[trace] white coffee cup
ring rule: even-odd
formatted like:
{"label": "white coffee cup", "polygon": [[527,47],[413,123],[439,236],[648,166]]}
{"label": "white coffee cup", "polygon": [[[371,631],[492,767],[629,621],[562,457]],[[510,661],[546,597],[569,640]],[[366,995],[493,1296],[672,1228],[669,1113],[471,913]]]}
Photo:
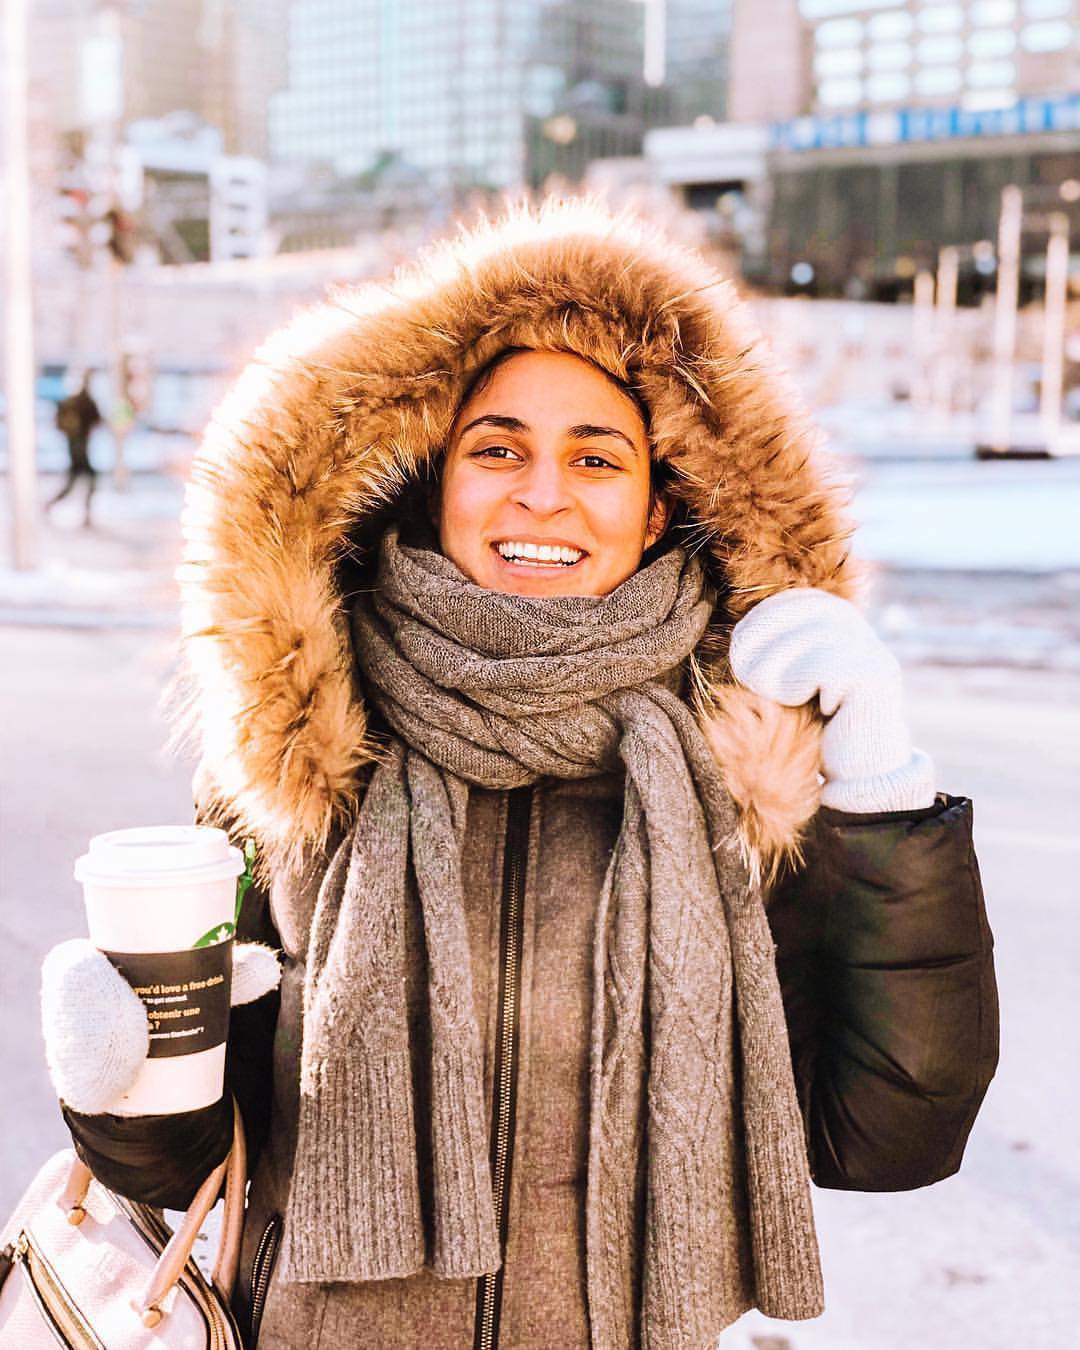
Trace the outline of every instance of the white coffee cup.
{"label": "white coffee cup", "polygon": [[231,976],[231,955],[236,909],[237,879],[244,869],[243,856],[222,830],[197,826],[160,826],[118,830],[91,838],[88,852],[76,861],[75,878],[83,884],[90,940],[111,959],[146,1004],[150,1026],[150,1053],[131,1088],[106,1109],[118,1115],[168,1114],[210,1106],[222,1096]]}

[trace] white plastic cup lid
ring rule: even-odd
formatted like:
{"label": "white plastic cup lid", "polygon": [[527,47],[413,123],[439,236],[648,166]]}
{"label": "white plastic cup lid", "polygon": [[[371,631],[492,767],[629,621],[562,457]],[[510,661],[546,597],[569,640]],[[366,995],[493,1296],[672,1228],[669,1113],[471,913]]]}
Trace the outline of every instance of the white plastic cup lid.
{"label": "white plastic cup lid", "polygon": [[244,870],[244,859],[240,849],[230,846],[225,830],[201,826],[152,826],[118,830],[92,837],[86,853],[75,862],[74,875],[79,882],[112,887],[133,887],[208,883],[238,877]]}

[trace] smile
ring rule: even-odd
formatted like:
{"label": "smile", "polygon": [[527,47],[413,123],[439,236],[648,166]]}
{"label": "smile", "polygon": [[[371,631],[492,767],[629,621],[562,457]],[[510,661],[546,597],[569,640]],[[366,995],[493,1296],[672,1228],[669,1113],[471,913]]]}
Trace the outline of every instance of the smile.
{"label": "smile", "polygon": [[587,555],[581,550],[568,546],[556,544],[541,544],[512,541],[503,541],[492,545],[504,561],[515,564],[543,568],[564,568],[574,566]]}

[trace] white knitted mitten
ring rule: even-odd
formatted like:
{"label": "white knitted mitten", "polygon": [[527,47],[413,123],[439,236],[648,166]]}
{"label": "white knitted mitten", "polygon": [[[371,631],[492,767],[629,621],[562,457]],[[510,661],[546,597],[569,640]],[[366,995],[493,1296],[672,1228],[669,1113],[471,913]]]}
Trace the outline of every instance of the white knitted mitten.
{"label": "white knitted mitten", "polygon": [[912,747],[903,709],[902,679],[898,663],[854,604],[815,588],[794,588],[775,594],[755,606],[733,629],[728,660],[737,680],[762,696],[788,706],[799,706],[817,696],[822,714],[827,718],[822,740],[823,804],[845,812],[862,813],[913,810],[931,806],[935,797],[933,764],[927,755]]}
{"label": "white knitted mitten", "polygon": [[[41,993],[42,1024],[49,1075],[59,1098],[74,1110],[83,1114],[99,1114],[132,1084],[149,1050],[149,1033],[145,1006],[109,960],[85,938],[65,940],[49,951],[43,963]],[[278,986],[281,971],[275,952],[258,943],[237,943],[233,950],[232,1006],[250,1002]]]}

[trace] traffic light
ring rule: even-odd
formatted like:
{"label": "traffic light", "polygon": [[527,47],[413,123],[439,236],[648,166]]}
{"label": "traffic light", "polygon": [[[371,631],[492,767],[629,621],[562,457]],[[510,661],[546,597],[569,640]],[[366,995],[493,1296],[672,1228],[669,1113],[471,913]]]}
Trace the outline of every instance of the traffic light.
{"label": "traffic light", "polygon": [[129,264],[134,260],[137,235],[136,224],[133,217],[121,207],[114,204],[105,213],[104,219],[108,227],[106,246],[113,257],[121,264]]}
{"label": "traffic light", "polygon": [[65,185],[60,190],[59,212],[61,245],[81,269],[91,267],[97,249],[104,248],[117,262],[126,265],[134,261],[138,235],[136,218],[106,193],[94,193],[82,185]]}
{"label": "traffic light", "polygon": [[65,186],[60,191],[59,211],[60,245],[81,269],[90,266],[93,248],[92,237],[93,218],[90,208],[91,194],[84,188],[76,186]]}

